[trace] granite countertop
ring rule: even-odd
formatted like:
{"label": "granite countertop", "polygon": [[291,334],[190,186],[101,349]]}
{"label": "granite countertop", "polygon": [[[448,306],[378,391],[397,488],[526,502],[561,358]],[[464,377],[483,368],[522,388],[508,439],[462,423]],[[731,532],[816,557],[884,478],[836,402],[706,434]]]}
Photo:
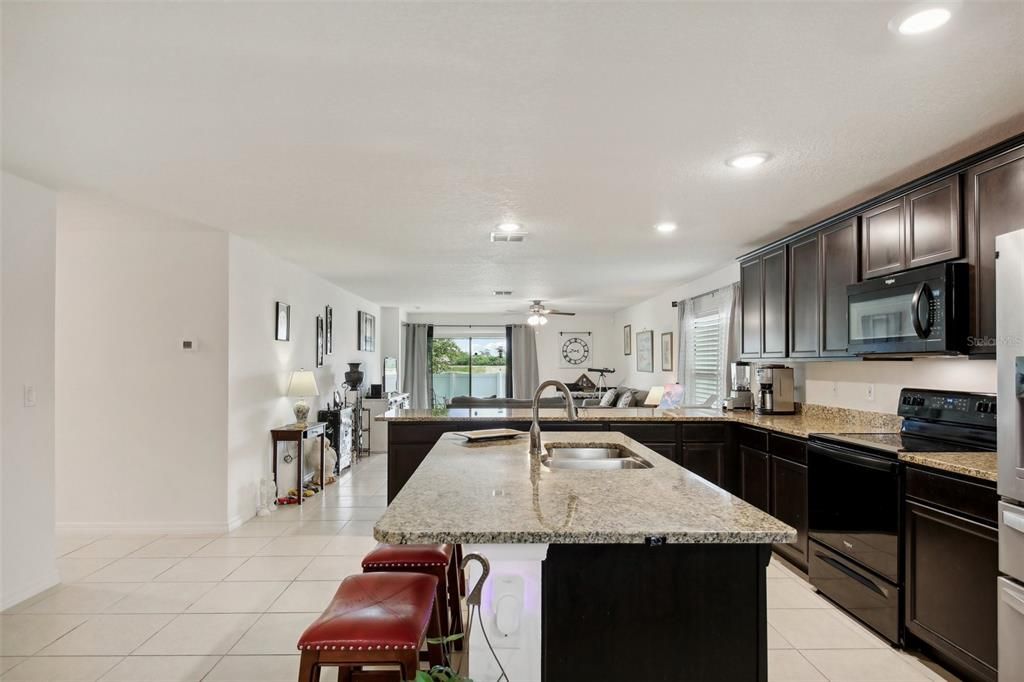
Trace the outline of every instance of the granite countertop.
{"label": "granite countertop", "polygon": [[996,452],[972,452],[922,453],[900,452],[898,456],[900,460],[905,462],[995,482],[998,476],[998,456]]}
{"label": "granite countertop", "polygon": [[[895,432],[899,430],[901,419],[895,415],[815,405],[805,405],[800,413],[793,415],[758,415],[751,411],[724,411],[712,408],[690,408],[670,409],[648,408],[579,408],[578,421],[655,422],[717,422],[740,423],[804,438],[813,433],[868,432]],[[501,421],[531,421],[532,410],[524,408],[444,408],[437,410],[392,410],[377,418],[381,421],[396,422],[423,422],[480,420]],[[538,411],[541,421],[565,421],[565,410],[560,408],[544,408]]]}
{"label": "granite countertop", "polygon": [[789,542],[796,540],[796,530],[645,447],[620,433],[544,432],[542,442],[582,446],[616,442],[652,463],[654,468],[610,471],[550,470],[529,453],[526,438],[471,445],[452,433],[442,436],[375,526],[374,537],[384,543],[643,543],[648,537],[663,538],[670,543],[726,543],[731,544]]}

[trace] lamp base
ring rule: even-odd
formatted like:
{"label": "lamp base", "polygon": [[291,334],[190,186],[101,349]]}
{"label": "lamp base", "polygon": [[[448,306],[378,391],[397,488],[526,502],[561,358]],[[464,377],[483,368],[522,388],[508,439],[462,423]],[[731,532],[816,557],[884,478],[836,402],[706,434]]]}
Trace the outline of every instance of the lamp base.
{"label": "lamp base", "polygon": [[295,403],[294,408],[293,408],[297,424],[306,424],[310,410],[310,407],[304,400],[300,400]]}

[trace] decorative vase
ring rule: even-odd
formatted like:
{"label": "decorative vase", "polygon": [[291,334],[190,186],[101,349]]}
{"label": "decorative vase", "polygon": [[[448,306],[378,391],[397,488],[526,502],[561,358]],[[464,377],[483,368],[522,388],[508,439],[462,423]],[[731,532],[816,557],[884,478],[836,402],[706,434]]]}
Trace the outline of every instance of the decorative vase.
{"label": "decorative vase", "polygon": [[359,369],[361,364],[360,362],[350,362],[348,364],[350,369],[344,373],[345,383],[353,390],[357,390],[362,383],[365,374]]}

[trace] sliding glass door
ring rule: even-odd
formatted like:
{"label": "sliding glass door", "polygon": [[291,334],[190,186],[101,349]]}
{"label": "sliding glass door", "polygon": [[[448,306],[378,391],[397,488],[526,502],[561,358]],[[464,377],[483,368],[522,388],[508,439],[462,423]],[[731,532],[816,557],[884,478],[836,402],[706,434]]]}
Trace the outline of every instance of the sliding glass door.
{"label": "sliding glass door", "polygon": [[507,356],[505,336],[462,336],[440,337],[435,335],[432,343],[431,354],[435,403],[447,404],[455,396],[470,396],[479,398],[506,397]]}

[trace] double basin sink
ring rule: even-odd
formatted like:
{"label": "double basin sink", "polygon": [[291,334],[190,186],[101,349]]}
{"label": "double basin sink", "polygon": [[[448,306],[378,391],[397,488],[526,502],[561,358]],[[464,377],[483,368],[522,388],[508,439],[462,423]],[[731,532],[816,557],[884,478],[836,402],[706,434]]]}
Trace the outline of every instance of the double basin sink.
{"label": "double basin sink", "polygon": [[590,447],[577,447],[559,444],[546,444],[544,453],[541,457],[541,463],[553,470],[591,470],[604,471],[634,469],[649,469],[654,466],[641,456],[617,444],[612,444]]}

